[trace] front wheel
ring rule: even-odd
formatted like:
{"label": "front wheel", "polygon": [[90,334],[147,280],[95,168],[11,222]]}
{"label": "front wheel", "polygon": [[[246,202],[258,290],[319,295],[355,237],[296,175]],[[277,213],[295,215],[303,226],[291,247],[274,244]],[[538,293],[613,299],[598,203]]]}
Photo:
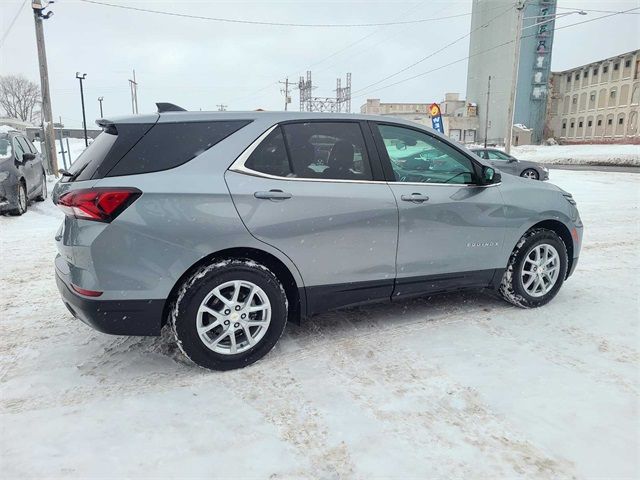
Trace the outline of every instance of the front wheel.
{"label": "front wheel", "polygon": [[539,175],[537,171],[533,169],[526,169],[521,173],[521,177],[528,178],[534,180],[539,180]]}
{"label": "front wheel", "polygon": [[217,261],[196,271],[182,286],[172,310],[170,319],[175,337],[180,348],[187,357],[200,366],[214,370],[228,370],[244,367],[255,362],[267,354],[278,341],[286,325],[288,308],[286,294],[278,278],[267,268],[250,260],[234,259]]}
{"label": "front wheel", "polygon": [[513,304],[525,308],[541,307],[555,297],[562,285],[566,276],[568,264],[568,257],[566,247],[563,241],[554,231],[546,229],[534,229],[523,235],[510,256],[509,262],[501,283],[500,292],[503,298]]}
{"label": "front wheel", "polygon": [[16,201],[17,205],[16,208],[10,211],[10,215],[20,216],[24,214],[27,210],[28,201],[26,187],[23,181],[19,181],[17,188],[17,196]]}

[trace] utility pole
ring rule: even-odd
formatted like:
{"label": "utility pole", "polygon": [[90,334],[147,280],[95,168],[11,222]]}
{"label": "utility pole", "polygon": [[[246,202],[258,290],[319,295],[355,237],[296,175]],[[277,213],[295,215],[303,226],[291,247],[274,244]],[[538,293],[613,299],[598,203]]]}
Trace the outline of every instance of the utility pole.
{"label": "utility pole", "polygon": [[54,127],[53,121],[46,54],[43,26],[43,20],[50,18],[53,14],[52,10],[43,15],[43,11],[48,5],[48,1],[44,6],[41,0],[32,0],[32,7],[34,16],[39,68],[40,75],[43,117],[43,132],[45,147],[47,154],[49,173],[53,173],[56,177],[59,175],[56,151]]}
{"label": "utility pole", "polygon": [[289,94],[289,87],[288,76],[284,82],[280,81],[279,83],[285,85],[284,89],[281,89],[281,93],[284,93],[285,97],[285,99],[284,110],[287,111],[288,109],[288,105],[291,101],[291,98]]}
{"label": "utility pole", "polygon": [[215,105],[218,107],[218,111],[226,111],[227,105],[221,104],[219,104]]}
{"label": "utility pole", "polygon": [[135,73],[135,69],[133,69],[133,79],[129,79],[129,81],[131,93],[132,113],[134,114],[138,114],[137,90],[137,83]]}
{"label": "utility pole", "polygon": [[84,132],[85,146],[88,147],[88,140],[86,122],[85,106],[84,102],[83,85],[83,81],[86,77],[87,74],[85,73],[81,75],[79,72],[76,72],[76,78],[79,80],[81,97],[82,110],[83,120],[83,128]]}
{"label": "utility pole", "polygon": [[485,117],[484,140],[484,147],[486,150],[487,146],[488,129],[489,119],[490,96],[491,80],[491,76],[489,76],[488,81],[487,98],[485,110]]}
{"label": "utility pole", "polygon": [[98,99],[100,107],[100,117],[103,118],[103,108],[102,103],[104,98],[103,96],[99,96]]}
{"label": "utility pole", "polygon": [[514,42],[514,54],[512,76],[512,82],[507,115],[507,125],[505,141],[505,151],[508,155],[510,152],[512,140],[512,130],[513,126],[516,96],[518,76],[521,43],[523,16],[525,5],[524,0],[518,0],[516,6],[516,30]]}

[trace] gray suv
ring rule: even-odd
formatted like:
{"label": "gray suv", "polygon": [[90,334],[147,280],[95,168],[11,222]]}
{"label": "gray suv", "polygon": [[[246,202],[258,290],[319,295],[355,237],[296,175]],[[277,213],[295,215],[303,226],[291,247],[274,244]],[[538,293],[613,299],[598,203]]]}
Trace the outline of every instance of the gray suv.
{"label": "gray suv", "polygon": [[551,300],[577,265],[583,227],[572,196],[554,185],[501,174],[463,147],[432,130],[402,120],[361,115],[273,112],[186,112],[170,104],[159,104],[159,114],[98,120],[103,131],[54,188],[53,200],[66,214],[57,236],[56,279],[64,302],[74,316],[102,332],[123,335],[158,335],[165,324],[169,324],[182,351],[197,364],[220,371],[249,365],[268,353],[279,339],[288,320],[297,323],[316,313],[347,306],[469,288],[495,289],[510,303],[526,308],[541,306]]}

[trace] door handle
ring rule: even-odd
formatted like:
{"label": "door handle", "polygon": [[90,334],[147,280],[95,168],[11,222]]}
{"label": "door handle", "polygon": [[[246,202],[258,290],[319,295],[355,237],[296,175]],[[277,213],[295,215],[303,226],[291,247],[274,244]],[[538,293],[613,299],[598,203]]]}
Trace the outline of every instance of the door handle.
{"label": "door handle", "polygon": [[418,193],[413,193],[409,195],[401,195],[401,200],[416,203],[421,203],[425,202],[429,200],[429,197],[426,195]]}
{"label": "door handle", "polygon": [[259,191],[254,193],[254,197],[260,199],[279,200],[283,200],[291,198],[293,196],[289,193],[281,190],[275,189],[267,191]]}

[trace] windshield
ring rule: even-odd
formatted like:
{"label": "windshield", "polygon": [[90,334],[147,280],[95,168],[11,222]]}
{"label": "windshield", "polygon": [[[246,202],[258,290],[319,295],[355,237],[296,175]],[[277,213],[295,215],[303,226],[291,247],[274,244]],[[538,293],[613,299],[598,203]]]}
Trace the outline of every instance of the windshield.
{"label": "windshield", "polygon": [[8,135],[4,134],[0,134],[0,160],[4,160],[12,157],[12,149],[10,139]]}

